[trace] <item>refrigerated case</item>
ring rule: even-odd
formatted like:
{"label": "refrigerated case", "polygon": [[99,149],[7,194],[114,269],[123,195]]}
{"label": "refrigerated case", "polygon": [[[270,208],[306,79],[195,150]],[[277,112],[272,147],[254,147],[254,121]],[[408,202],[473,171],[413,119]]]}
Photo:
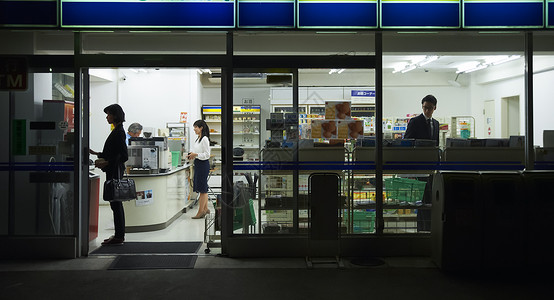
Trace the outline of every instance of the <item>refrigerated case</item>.
{"label": "refrigerated case", "polygon": [[[261,105],[237,105],[233,107],[233,148],[241,148],[244,152],[243,156],[233,158],[236,160],[257,161],[260,157],[261,133]],[[210,129],[211,152],[214,157],[214,162],[216,166],[216,170],[213,174],[219,174],[221,169],[222,129],[221,106],[209,105],[202,105],[202,117],[205,121]]]}

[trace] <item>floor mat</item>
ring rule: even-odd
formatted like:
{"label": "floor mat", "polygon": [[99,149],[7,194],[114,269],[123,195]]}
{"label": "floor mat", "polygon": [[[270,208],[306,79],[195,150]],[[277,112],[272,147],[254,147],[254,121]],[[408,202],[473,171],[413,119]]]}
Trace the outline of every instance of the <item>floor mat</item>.
{"label": "floor mat", "polygon": [[153,269],[193,269],[198,255],[125,255],[123,256],[118,256],[107,269],[110,270],[130,270]]}
{"label": "floor mat", "polygon": [[126,242],[122,245],[112,245],[102,246],[89,253],[92,255],[108,255],[131,254],[176,254],[197,253],[203,242]]}

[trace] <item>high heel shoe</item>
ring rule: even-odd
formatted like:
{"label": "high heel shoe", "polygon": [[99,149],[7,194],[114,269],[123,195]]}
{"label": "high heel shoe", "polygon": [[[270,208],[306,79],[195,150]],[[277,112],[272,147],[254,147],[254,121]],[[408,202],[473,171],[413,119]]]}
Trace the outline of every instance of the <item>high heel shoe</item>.
{"label": "high heel shoe", "polygon": [[197,215],[190,218],[194,219],[201,219],[205,217],[208,213],[210,211],[206,212],[205,212],[200,215]]}

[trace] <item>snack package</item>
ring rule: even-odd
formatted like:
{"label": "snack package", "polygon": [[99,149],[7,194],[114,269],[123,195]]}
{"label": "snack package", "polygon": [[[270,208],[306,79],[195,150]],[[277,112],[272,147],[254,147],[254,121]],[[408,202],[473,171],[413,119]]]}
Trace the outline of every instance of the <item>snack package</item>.
{"label": "snack package", "polygon": [[363,136],[364,129],[364,125],[362,120],[353,120],[348,123],[348,139],[353,139],[362,138]]}
{"label": "snack package", "polygon": [[325,119],[328,120],[338,119],[342,120],[351,119],[351,103],[348,101],[326,101],[325,106]]}
{"label": "snack package", "polygon": [[337,125],[336,121],[332,120],[317,120],[317,123],[316,121],[312,122],[312,138],[321,138],[326,139],[337,138]]}
{"label": "snack package", "polygon": [[345,139],[355,139],[363,137],[363,121],[361,120],[340,120],[342,121],[338,121],[338,138]]}
{"label": "snack package", "polygon": [[346,139],[348,135],[349,131],[349,127],[350,121],[338,121],[338,128],[337,137],[341,139]]}

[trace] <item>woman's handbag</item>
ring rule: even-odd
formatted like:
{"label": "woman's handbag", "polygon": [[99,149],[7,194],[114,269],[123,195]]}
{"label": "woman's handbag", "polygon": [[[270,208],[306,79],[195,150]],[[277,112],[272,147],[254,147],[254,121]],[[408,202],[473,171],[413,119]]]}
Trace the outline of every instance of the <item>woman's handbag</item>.
{"label": "woman's handbag", "polygon": [[[106,201],[127,201],[131,200],[136,199],[136,189],[134,180],[129,178],[122,179],[114,179],[106,180],[104,183],[103,199]],[[117,174],[119,174],[119,164]]]}

